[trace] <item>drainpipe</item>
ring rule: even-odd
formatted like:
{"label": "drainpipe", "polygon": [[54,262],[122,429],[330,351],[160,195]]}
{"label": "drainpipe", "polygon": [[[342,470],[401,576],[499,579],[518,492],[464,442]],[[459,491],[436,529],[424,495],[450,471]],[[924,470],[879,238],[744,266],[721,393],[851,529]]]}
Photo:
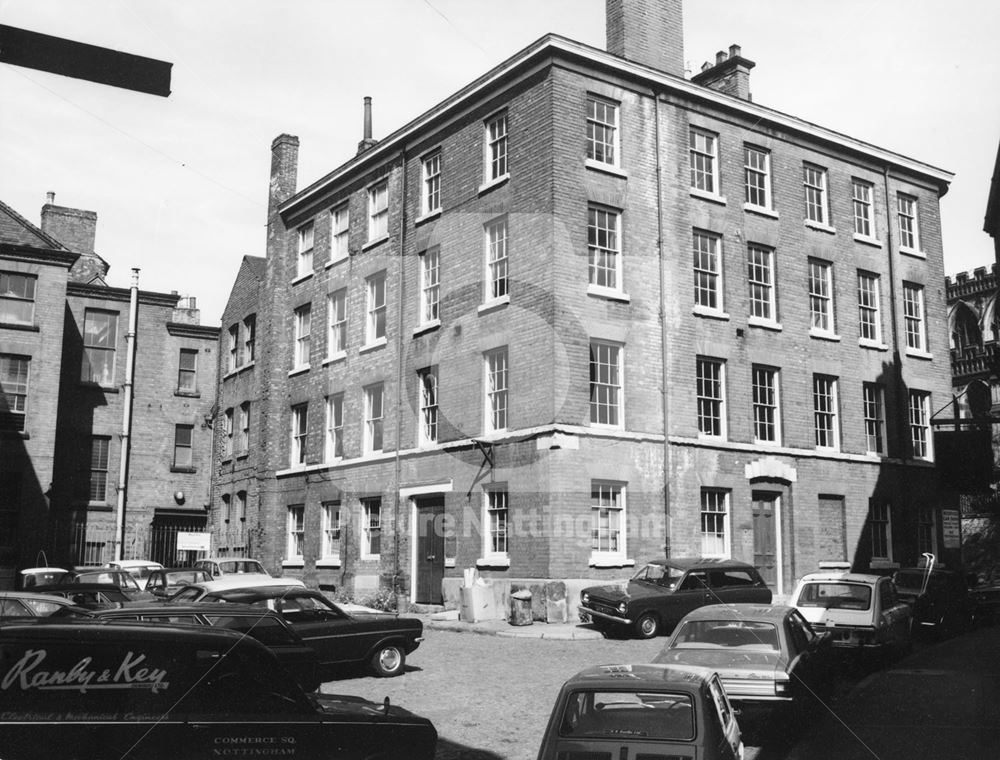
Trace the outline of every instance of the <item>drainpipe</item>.
{"label": "drainpipe", "polygon": [[[400,495],[400,484],[401,462],[400,456],[401,440],[401,421],[403,410],[403,369],[404,345],[403,341],[404,319],[404,306],[407,302],[405,288],[405,249],[407,214],[407,154],[405,147],[400,150],[401,160],[401,213],[399,235],[398,265],[399,289],[397,328],[396,357],[397,370],[396,383],[396,442],[394,460],[394,481],[395,485],[394,504],[394,554],[393,593],[397,599],[396,611],[397,617],[400,611],[398,601],[400,593],[399,583],[400,573],[400,516],[401,512]],[[412,597],[414,578],[410,579]],[[366,129],[370,128],[366,121]]]}
{"label": "drainpipe", "polygon": [[123,421],[120,436],[121,446],[119,476],[117,496],[116,524],[114,558],[117,562],[123,559],[123,548],[125,537],[125,514],[127,499],[127,485],[131,442],[130,437],[132,418],[132,412],[135,354],[135,341],[137,329],[138,285],[140,268],[132,268],[132,280],[130,292],[130,310],[128,331],[126,335],[126,371],[123,389]]}
{"label": "drainpipe", "polygon": [[657,201],[657,247],[659,268],[660,294],[659,312],[661,335],[661,371],[664,445],[663,454],[663,497],[664,521],[664,556],[670,555],[671,507],[670,485],[671,481],[671,461],[669,437],[669,404],[668,355],[669,345],[665,301],[666,285],[665,276],[662,180],[659,94],[653,90],[654,112],[655,165]]}

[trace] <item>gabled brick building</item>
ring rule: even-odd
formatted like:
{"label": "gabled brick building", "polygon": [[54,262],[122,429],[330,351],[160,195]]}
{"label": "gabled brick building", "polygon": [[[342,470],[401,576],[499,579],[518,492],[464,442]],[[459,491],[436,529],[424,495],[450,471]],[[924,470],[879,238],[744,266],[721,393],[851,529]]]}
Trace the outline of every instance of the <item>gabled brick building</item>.
{"label": "gabled brick building", "polygon": [[94,250],[97,217],[93,212],[56,206],[52,195],[42,209],[40,229],[0,202],[0,407],[0,573],[5,584],[12,581],[15,569],[46,561],[54,565],[93,564],[113,560],[119,505],[124,518],[122,555],[176,562],[175,530],[204,530],[209,501],[212,407],[214,399],[218,328],[201,326],[195,304],[176,295],[138,291],[129,465],[125,480],[127,498],[120,497],[127,355],[132,289],[109,287],[104,280],[110,266]]}
{"label": "gabled brick building", "polygon": [[[273,569],[362,594],[382,586],[413,602],[454,601],[466,567],[491,580],[501,603],[511,587],[531,586],[550,619],[572,612],[578,585],[623,577],[646,558],[666,554],[729,556],[757,563],[779,596],[821,559],[849,559],[859,571],[913,563],[922,551],[942,551],[939,509],[955,501],[936,480],[930,417],[950,391],[939,201],[952,178],[950,173],[759,105],[750,99],[750,62],[735,45],[690,80],[684,78],[680,1],[608,1],[608,52],[550,34],[378,142],[370,137],[370,111],[357,156],[314,183],[296,191],[298,139],[284,134],[273,142],[266,264],[257,311],[254,368],[260,404],[250,432],[257,455],[259,554]],[[226,318],[236,326],[246,309]]]}

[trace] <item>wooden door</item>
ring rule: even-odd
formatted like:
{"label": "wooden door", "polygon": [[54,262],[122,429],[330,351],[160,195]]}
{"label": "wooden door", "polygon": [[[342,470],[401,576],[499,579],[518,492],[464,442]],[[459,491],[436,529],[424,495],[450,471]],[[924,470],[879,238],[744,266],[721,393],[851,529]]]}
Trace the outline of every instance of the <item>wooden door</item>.
{"label": "wooden door", "polygon": [[427,604],[443,604],[442,587],[444,573],[444,495],[435,495],[416,499],[417,526],[416,547],[416,602]]}
{"label": "wooden door", "polygon": [[778,495],[774,493],[753,491],[752,515],[754,540],[754,563],[762,578],[769,587],[775,587],[777,579],[776,554],[776,508]]}

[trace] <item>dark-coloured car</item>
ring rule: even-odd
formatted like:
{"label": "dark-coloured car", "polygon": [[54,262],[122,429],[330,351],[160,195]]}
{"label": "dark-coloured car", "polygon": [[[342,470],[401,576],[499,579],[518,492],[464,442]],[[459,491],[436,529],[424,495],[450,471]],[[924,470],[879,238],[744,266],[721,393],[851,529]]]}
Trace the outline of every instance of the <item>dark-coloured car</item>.
{"label": "dark-coloured car", "polygon": [[34,587],[33,591],[37,593],[55,596],[70,600],[72,604],[86,608],[118,607],[133,600],[117,586],[112,584],[61,583]]}
{"label": "dark-coloured car", "polygon": [[921,567],[900,569],[893,574],[893,581],[900,598],[912,606],[915,634],[925,633],[940,637],[952,636],[969,630],[974,626],[976,603],[969,590],[965,576],[959,572],[932,566],[929,570]]}
{"label": "dark-coloured car", "polygon": [[975,604],[976,623],[988,625],[1000,624],[1000,583],[988,581],[975,586],[970,591]]}
{"label": "dark-coloured car", "polygon": [[335,665],[368,664],[377,676],[383,677],[396,676],[404,672],[406,656],[414,651],[423,639],[423,623],[418,619],[383,613],[348,612],[329,600],[320,592],[300,587],[267,586],[258,588],[219,590],[205,595],[201,601],[236,602],[263,606],[278,612],[306,643],[314,648],[321,664],[329,672]]}
{"label": "dark-coloured car", "polygon": [[581,620],[607,632],[633,632],[642,638],[651,638],[662,632],[669,632],[689,611],[710,604],[739,602],[769,604],[773,594],[753,566],[736,560],[695,558],[667,558],[649,561],[635,573],[626,585],[608,585],[588,587],[582,591],[579,612]]}
{"label": "dark-coloured car", "polygon": [[159,599],[167,599],[186,585],[211,581],[211,577],[206,570],[194,568],[161,568],[150,571],[146,584],[146,590]]}
{"label": "dark-coloured car", "polygon": [[677,760],[692,758],[708,760],[743,760],[743,746],[740,728],[719,676],[709,669],[688,666],[645,664],[624,664],[592,667],[578,673],[562,686],[548,722],[538,755],[538,760],[608,760],[621,758]]}
{"label": "dark-coloured car", "polygon": [[793,607],[777,605],[728,604],[704,606],[691,612],[680,622],[661,652],[654,659],[655,663],[703,666],[718,673],[730,699],[740,707],[791,709],[795,715],[805,715],[832,691],[837,663],[830,633],[816,633],[798,610]]}
{"label": "dark-coloured car", "polygon": [[230,757],[290,757],[299,760],[365,760],[399,758],[434,760],[437,736],[431,721],[387,703],[379,704],[355,697],[304,693],[267,648],[254,639],[228,630],[200,627],[81,621],[54,623],[48,618],[0,627],[0,743],[4,760],[49,760],[53,758],[155,760],[206,760]]}
{"label": "dark-coloured car", "polygon": [[81,617],[103,621],[134,622],[210,626],[233,630],[258,640],[270,649],[305,691],[314,691],[323,681],[315,651],[275,612],[259,607],[234,603],[216,604],[186,604],[154,603],[147,605],[137,603],[120,608],[92,610],[76,607],[69,607],[54,613],[53,618]]}
{"label": "dark-coloured car", "polygon": [[25,591],[0,591],[0,623],[15,618],[48,617],[64,607],[72,606],[72,602],[67,599],[49,595]]}
{"label": "dark-coloured car", "polygon": [[145,590],[143,586],[126,570],[118,568],[103,567],[95,568],[78,569],[68,572],[58,580],[58,584],[111,584],[116,586],[132,600],[137,601],[154,601],[153,595]]}

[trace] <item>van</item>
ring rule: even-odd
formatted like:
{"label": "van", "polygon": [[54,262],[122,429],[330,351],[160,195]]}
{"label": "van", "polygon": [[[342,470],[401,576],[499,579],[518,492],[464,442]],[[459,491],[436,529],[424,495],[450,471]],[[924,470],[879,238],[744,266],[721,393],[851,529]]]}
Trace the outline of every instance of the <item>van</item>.
{"label": "van", "polygon": [[131,760],[204,760],[231,757],[292,757],[298,760],[435,758],[437,735],[431,722],[389,703],[377,704],[360,698],[320,694],[306,695],[263,644],[229,630],[135,623],[61,622],[39,619],[0,627],[0,742],[5,760],[47,760],[60,757],[81,760],[127,757]]}

